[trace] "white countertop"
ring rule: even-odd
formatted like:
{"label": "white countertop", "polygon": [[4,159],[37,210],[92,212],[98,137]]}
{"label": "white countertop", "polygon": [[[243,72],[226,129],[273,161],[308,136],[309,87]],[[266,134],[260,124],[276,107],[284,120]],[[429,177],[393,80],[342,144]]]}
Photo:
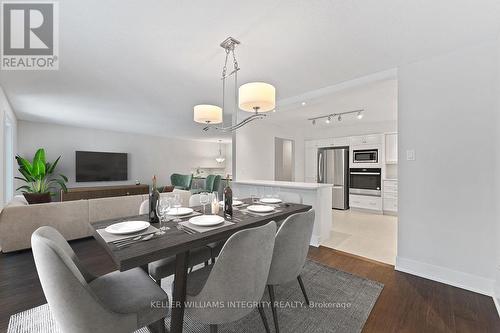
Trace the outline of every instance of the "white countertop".
{"label": "white countertop", "polygon": [[233,184],[255,185],[260,186],[276,187],[301,189],[312,190],[325,187],[333,187],[333,184],[314,183],[296,182],[278,181],[266,180],[238,180],[233,182]]}

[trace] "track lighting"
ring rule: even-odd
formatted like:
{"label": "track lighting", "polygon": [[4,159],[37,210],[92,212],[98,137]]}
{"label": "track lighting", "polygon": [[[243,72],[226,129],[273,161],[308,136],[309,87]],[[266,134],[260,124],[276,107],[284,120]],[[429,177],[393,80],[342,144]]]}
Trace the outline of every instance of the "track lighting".
{"label": "track lighting", "polygon": [[334,119],[336,118],[339,122],[342,121],[342,117],[345,115],[352,114],[356,114],[356,118],[358,119],[362,119],[364,115],[364,109],[359,109],[357,110],[349,111],[337,113],[335,113],[319,116],[312,118],[308,118],[308,120],[312,122],[312,126],[316,124],[316,120],[323,119],[325,119],[325,124],[330,124],[332,120],[332,118]]}

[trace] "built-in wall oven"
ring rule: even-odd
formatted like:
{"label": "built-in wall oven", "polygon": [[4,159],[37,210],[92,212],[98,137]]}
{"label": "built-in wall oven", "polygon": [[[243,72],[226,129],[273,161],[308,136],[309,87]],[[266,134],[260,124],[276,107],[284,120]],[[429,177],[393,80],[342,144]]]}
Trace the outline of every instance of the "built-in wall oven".
{"label": "built-in wall oven", "polygon": [[381,168],[350,168],[350,178],[349,193],[352,194],[364,195],[377,196],[381,196]]}
{"label": "built-in wall oven", "polygon": [[378,163],[378,149],[356,149],[354,150],[353,151],[353,163]]}

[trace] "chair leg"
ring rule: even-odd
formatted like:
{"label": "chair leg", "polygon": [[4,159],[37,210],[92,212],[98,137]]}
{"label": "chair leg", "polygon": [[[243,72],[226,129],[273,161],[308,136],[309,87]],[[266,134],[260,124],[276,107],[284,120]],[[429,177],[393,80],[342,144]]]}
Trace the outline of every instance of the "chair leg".
{"label": "chair leg", "polygon": [[279,328],[277,312],[275,301],[275,299],[274,286],[270,285],[268,285],[268,289],[271,303],[271,306],[275,328],[276,333],[279,333]]}
{"label": "chair leg", "polygon": [[258,310],[260,314],[263,324],[265,328],[266,333],[270,333],[270,330],[266,316],[261,302],[260,304],[259,302],[258,306]]}
{"label": "chair leg", "polygon": [[149,327],[150,332],[155,333],[166,333],[165,323],[164,322],[164,318],[161,319],[147,326]]}
{"label": "chair leg", "polygon": [[205,261],[204,264],[205,267],[209,265],[209,262],[207,261]]}
{"label": "chair leg", "polygon": [[307,305],[309,306],[310,304],[305,288],[302,280],[300,275],[296,277],[299,283],[301,289]]}
{"label": "chair leg", "polygon": [[218,329],[217,325],[215,324],[210,324],[210,333],[217,333]]}
{"label": "chair leg", "polygon": [[211,264],[215,264],[215,257],[212,257],[211,260]]}

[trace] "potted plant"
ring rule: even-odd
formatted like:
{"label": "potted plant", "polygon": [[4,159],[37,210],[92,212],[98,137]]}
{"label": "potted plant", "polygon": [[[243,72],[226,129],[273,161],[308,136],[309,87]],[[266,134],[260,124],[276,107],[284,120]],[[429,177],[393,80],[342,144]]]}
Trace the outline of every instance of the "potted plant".
{"label": "potted plant", "polygon": [[29,204],[44,203],[51,201],[51,196],[56,194],[52,191],[57,187],[60,187],[63,191],[67,192],[66,182],[68,181],[67,177],[61,174],[57,176],[53,175],[54,171],[61,156],[56,159],[54,163],[45,162],[45,150],[41,148],[37,150],[31,163],[17,154],[16,159],[19,167],[19,171],[23,177],[16,177],[14,178],[25,182],[27,184],[15,189],[21,191]]}

